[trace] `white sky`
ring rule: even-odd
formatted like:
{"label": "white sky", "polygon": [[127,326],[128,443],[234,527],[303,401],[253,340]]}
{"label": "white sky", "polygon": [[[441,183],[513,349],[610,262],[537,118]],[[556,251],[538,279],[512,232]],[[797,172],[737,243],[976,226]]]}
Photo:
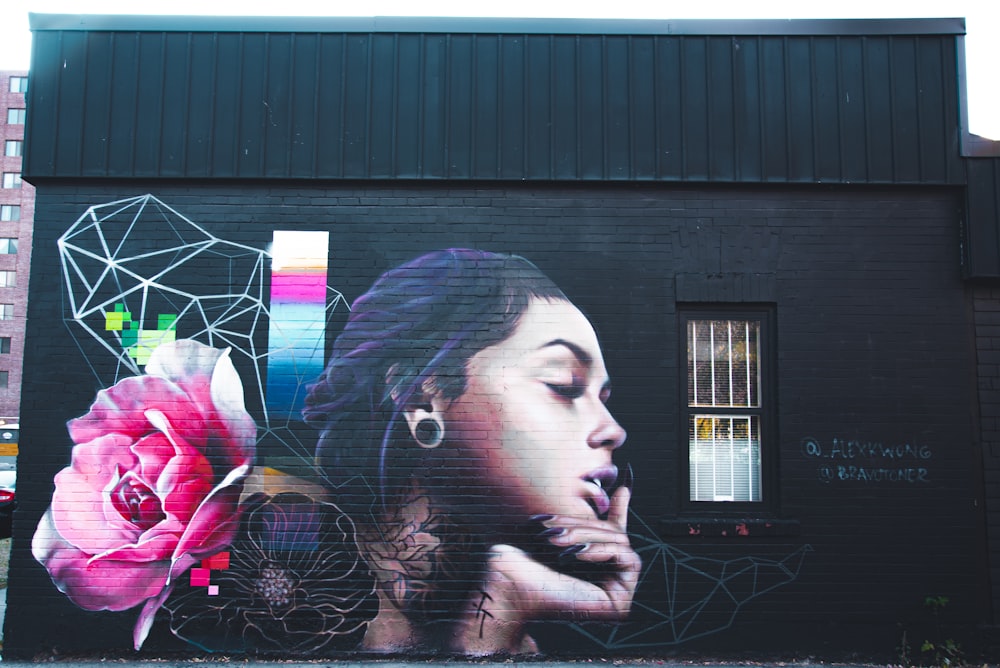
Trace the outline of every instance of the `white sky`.
{"label": "white sky", "polygon": [[802,0],[703,0],[680,2],[665,0],[614,0],[596,3],[577,0],[364,0],[360,2],[329,0],[142,0],[0,0],[0,69],[28,69],[30,44],[27,13],[86,14],[264,15],[335,16],[446,16],[568,18],[740,19],[753,18],[885,18],[966,17],[966,52],[970,130],[974,133],[1000,141],[1000,86],[997,82],[997,69],[1000,64],[1000,0],[842,0],[810,2]]}

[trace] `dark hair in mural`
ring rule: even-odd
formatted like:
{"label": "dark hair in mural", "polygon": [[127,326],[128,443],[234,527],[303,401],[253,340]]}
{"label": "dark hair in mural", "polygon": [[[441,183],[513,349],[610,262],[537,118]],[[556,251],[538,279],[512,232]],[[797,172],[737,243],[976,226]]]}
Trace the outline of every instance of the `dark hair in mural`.
{"label": "dark hair in mural", "polygon": [[321,378],[310,388],[303,417],[321,432],[315,455],[328,480],[343,493],[337,498],[341,506],[358,512],[366,502],[365,480],[377,481],[382,506],[407,482],[407,467],[416,466],[414,448],[393,448],[405,431],[399,412],[428,382],[447,399],[458,398],[466,387],[465,364],[476,353],[509,337],[532,299],[568,300],[561,290],[531,262],[520,256],[467,249],[448,249],[428,253],[384,273],[367,292],[354,302],[349,320],[334,344],[331,359]]}

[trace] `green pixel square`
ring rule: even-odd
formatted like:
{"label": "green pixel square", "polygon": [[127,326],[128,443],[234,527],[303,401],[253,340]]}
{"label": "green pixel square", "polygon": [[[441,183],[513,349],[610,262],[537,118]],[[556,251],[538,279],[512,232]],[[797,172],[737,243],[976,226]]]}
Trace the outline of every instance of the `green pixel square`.
{"label": "green pixel square", "polygon": [[105,315],[106,320],[105,331],[121,331],[123,328],[123,314],[120,312],[110,312]]}
{"label": "green pixel square", "polygon": [[138,334],[140,330],[136,329],[124,329],[121,334],[121,343],[124,348],[129,348],[136,345],[138,342]]}
{"label": "green pixel square", "polygon": [[152,352],[161,344],[174,341],[176,339],[175,332],[171,330],[138,330],[139,337],[138,342],[131,350],[129,354],[134,358],[139,365],[143,365],[147,364]]}

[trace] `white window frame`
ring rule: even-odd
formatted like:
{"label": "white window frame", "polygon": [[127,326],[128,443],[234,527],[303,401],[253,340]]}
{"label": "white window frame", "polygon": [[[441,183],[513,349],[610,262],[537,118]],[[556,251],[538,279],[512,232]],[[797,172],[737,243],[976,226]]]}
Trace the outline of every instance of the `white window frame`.
{"label": "white window frame", "polygon": [[765,510],[772,501],[774,442],[772,413],[775,405],[772,368],[774,364],[772,310],[739,305],[732,307],[694,307],[681,309],[682,386],[681,393],[683,442],[683,504],[689,508],[724,510],[742,506],[750,511]]}

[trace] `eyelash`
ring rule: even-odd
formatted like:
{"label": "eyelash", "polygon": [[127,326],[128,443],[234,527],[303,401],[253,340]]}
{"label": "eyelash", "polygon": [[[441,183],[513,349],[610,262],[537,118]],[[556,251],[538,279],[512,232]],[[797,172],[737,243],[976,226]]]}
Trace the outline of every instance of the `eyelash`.
{"label": "eyelash", "polygon": [[546,383],[547,386],[554,392],[563,398],[574,399],[581,397],[584,393],[586,389],[584,385],[576,383],[565,385],[560,384]]}

